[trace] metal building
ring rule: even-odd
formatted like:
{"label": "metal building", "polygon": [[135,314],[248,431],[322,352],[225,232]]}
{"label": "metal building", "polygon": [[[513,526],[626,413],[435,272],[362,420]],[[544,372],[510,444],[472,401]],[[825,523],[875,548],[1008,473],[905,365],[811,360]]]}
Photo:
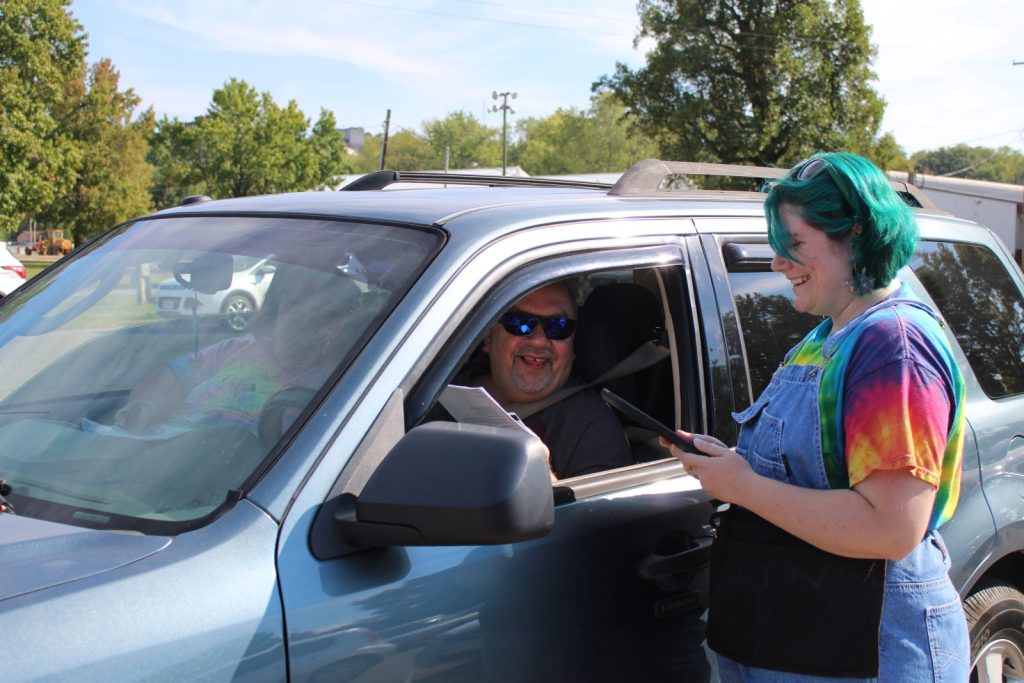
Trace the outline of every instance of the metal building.
{"label": "metal building", "polygon": [[[940,208],[956,216],[981,223],[997,234],[1014,255],[1015,260],[1021,265],[1024,242],[1024,186],[984,181],[919,174],[910,174],[909,182],[920,188]],[[888,172],[891,178],[904,181],[908,180],[908,174],[900,172]]]}

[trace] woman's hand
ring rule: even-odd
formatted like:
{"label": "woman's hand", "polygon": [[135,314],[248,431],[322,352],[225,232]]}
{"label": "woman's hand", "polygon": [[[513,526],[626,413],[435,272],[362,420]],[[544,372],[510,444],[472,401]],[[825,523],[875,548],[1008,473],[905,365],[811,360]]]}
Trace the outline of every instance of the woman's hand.
{"label": "woman's hand", "polygon": [[745,459],[714,437],[703,435],[694,435],[680,430],[679,433],[686,437],[693,437],[695,447],[705,455],[699,455],[686,452],[662,439],[661,443],[669,447],[674,457],[681,461],[686,471],[699,480],[703,489],[714,498],[728,503],[739,503],[744,491],[750,489],[752,477],[756,476]]}

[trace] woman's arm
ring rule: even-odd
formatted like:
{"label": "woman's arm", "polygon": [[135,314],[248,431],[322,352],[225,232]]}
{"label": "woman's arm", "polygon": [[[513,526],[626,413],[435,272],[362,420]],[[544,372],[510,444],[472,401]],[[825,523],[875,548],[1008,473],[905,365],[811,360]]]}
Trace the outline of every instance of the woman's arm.
{"label": "woman's arm", "polygon": [[779,527],[820,548],[838,555],[862,558],[902,559],[919,543],[926,531],[935,495],[935,487],[903,470],[874,472],[852,489],[822,490],[803,488],[757,475],[745,460],[731,449],[697,436],[695,444],[710,457],[687,454],[673,447],[672,453],[683,462],[689,472],[700,479],[702,487],[714,498],[743,506]]}

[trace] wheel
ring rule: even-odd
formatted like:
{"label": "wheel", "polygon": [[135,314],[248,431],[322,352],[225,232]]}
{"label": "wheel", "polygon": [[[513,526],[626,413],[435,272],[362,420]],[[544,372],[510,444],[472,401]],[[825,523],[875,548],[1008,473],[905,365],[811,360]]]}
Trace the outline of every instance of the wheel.
{"label": "wheel", "polygon": [[258,435],[260,442],[269,448],[277,442],[286,430],[285,417],[290,408],[296,414],[304,409],[316,394],[316,389],[298,386],[283,388],[276,392],[267,400],[262,409],[258,421]]}
{"label": "wheel", "polygon": [[990,583],[971,594],[964,603],[970,635],[972,662],[971,682],[979,683],[994,683],[1024,681],[1024,593],[1005,583]]}
{"label": "wheel", "polygon": [[240,332],[247,328],[255,311],[255,305],[252,299],[243,294],[232,294],[227,297],[222,306],[222,312],[226,323],[232,330]]}

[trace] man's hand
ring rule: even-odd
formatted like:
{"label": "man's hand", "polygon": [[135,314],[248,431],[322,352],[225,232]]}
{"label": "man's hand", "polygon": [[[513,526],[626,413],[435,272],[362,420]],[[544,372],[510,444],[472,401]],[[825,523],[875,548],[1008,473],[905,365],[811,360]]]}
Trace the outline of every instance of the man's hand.
{"label": "man's hand", "polygon": [[130,401],[116,412],[114,418],[114,425],[125,430],[137,433],[145,431],[154,425],[159,421],[159,416],[154,402],[146,399],[138,399]]}

